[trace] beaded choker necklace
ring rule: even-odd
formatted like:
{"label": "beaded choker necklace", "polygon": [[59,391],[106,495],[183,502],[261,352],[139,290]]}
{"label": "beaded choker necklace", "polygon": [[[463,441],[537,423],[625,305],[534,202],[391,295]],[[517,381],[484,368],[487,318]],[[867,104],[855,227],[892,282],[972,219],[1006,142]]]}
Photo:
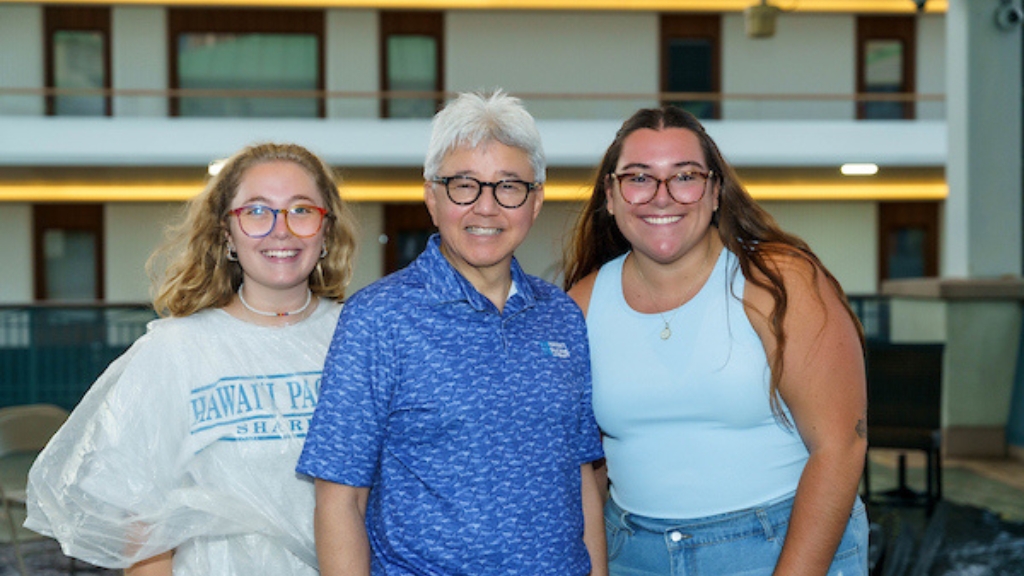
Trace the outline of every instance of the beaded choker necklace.
{"label": "beaded choker necklace", "polygon": [[299,308],[293,311],[277,312],[269,312],[257,309],[248,304],[244,298],[243,291],[244,283],[241,283],[237,292],[241,303],[246,309],[258,315],[269,317],[285,317],[300,314],[308,308],[311,302],[312,292],[308,287],[307,289],[307,296],[304,304]]}

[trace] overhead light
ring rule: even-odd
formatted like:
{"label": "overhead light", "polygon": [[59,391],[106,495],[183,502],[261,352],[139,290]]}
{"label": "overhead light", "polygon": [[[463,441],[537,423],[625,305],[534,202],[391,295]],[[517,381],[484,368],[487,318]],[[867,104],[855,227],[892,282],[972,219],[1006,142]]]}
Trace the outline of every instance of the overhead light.
{"label": "overhead light", "polygon": [[213,161],[209,163],[208,168],[208,174],[211,176],[216,176],[221,170],[226,163],[226,159],[219,159]]}
{"label": "overhead light", "polygon": [[746,8],[744,12],[745,18],[745,27],[746,35],[751,38],[766,38],[774,36],[776,17],[780,9],[767,3],[767,0],[761,0],[760,4],[753,5]]}
{"label": "overhead light", "polygon": [[840,170],[843,175],[850,176],[869,176],[877,174],[879,170],[878,165],[873,163],[846,163],[841,166]]}

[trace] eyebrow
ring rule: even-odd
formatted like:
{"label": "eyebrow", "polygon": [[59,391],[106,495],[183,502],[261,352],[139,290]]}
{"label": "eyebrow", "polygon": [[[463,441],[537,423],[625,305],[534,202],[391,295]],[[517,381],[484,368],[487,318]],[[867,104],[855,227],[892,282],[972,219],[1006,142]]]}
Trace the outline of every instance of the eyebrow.
{"label": "eyebrow", "polygon": [[[287,200],[288,206],[292,206],[298,203],[308,202],[314,205],[318,205],[314,198],[304,195],[294,195]],[[261,196],[255,196],[244,201],[243,205],[258,203],[260,204],[269,205],[270,201],[267,197]]]}
{"label": "eyebrow", "polygon": [[[652,167],[641,162],[633,162],[622,167],[621,170],[633,169],[643,171],[650,171]],[[672,165],[676,168],[695,167],[702,170],[706,170],[706,168],[698,162],[694,161],[683,161]]]}
{"label": "eyebrow", "polygon": [[[522,176],[516,172],[510,171],[499,171],[498,174],[501,179],[515,179],[525,181],[533,181]],[[476,172],[470,168],[466,170],[458,171],[453,174],[453,176],[466,176],[480,179]]]}

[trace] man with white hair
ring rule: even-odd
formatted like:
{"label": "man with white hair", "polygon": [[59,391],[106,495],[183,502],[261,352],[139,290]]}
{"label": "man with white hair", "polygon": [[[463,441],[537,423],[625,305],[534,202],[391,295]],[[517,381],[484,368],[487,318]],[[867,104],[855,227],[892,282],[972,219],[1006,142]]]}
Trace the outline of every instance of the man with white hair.
{"label": "man with white hair", "polygon": [[347,302],[327,358],[319,403],[297,471],[317,478],[316,537],[321,574],[578,576],[607,573],[601,503],[591,464],[603,455],[591,404],[589,353],[584,320],[578,308],[559,288],[524,273],[513,256],[538,215],[543,201],[545,162],[536,123],[517,100],[500,92],[487,96],[464,93],[436,115],[424,172],[426,205],[439,231],[412,265],[361,290]]}

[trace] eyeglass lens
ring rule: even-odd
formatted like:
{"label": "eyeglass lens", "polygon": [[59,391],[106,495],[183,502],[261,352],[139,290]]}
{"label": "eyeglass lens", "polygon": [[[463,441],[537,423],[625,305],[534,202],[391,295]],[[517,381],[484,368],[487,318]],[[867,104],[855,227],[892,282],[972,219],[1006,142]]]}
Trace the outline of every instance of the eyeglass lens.
{"label": "eyeglass lens", "polygon": [[315,235],[320,229],[326,210],[317,206],[305,205],[297,205],[284,209],[275,209],[261,205],[249,205],[234,210],[243,233],[251,237],[263,237],[269,235],[276,224],[278,214],[283,214],[287,228],[294,235],[298,237],[309,237]]}
{"label": "eyeglass lens", "polygon": [[441,182],[445,183],[448,196],[453,203],[461,205],[473,204],[479,197],[484,187],[491,187],[495,198],[498,204],[506,208],[516,208],[525,203],[531,188],[530,183],[519,180],[503,180],[496,182],[483,182],[467,176],[455,176],[440,179]]}
{"label": "eyeglass lens", "polygon": [[677,202],[683,204],[691,204],[697,202],[703,197],[710,174],[694,171],[683,171],[663,180],[644,173],[635,173],[613,174],[614,178],[618,180],[620,192],[624,200],[631,204],[644,204],[650,202],[656,195],[658,190],[662,183],[666,185],[669,195]]}

